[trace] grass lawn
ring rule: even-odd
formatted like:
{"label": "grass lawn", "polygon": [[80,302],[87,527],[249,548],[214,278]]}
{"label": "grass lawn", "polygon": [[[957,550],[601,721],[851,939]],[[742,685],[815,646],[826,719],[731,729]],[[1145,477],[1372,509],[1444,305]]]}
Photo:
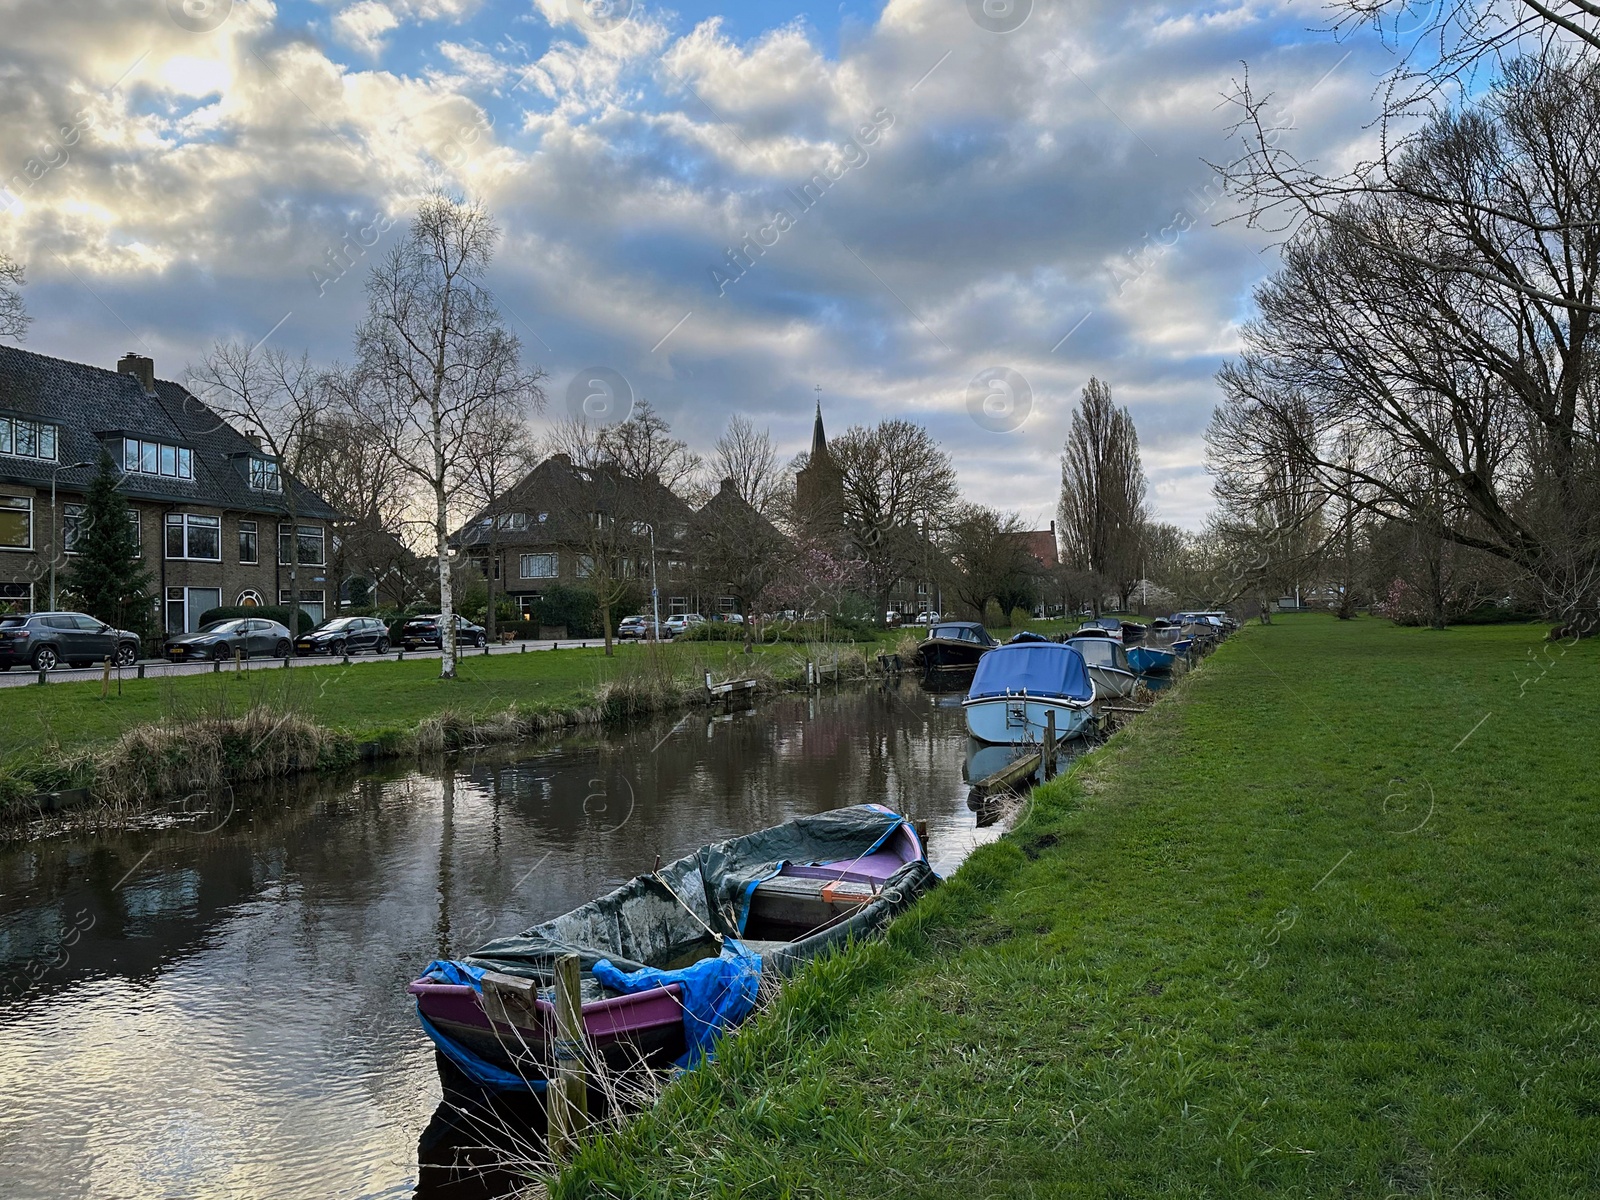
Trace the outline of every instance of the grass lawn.
{"label": "grass lawn", "polygon": [[1125,1196],[1199,1197],[1580,1196],[1600,1194],[1600,1040],[1597,869],[1600,865],[1600,643],[1545,649],[1540,626],[1406,631],[1376,620],[1302,616],[1245,629],[1142,720],[1039,794],[1017,834],[978,852],[950,883],[895,925],[889,938],[816,965],[765,1016],[725,1043],[720,1062],[673,1085],[657,1110],[608,1143],[590,1145],[554,1190],[558,1196]]}
{"label": "grass lawn", "polygon": [[[658,650],[663,668],[686,676],[709,669],[720,678],[738,677],[751,669],[738,644],[712,643],[665,644],[657,648],[627,642],[609,660],[599,648],[530,652],[522,655],[466,656],[460,660],[457,681],[440,680],[438,660],[340,663],[306,659],[290,669],[126,680],[102,701],[99,681],[0,689],[0,769],[13,768],[113,738],[131,726],[217,714],[238,714],[258,704],[298,712],[319,723],[364,738],[412,728],[421,720],[448,708],[470,715],[489,714],[515,703],[526,709],[552,711],[589,705],[601,684],[622,674],[643,673]],[[764,668],[775,674],[801,670],[806,647],[788,644],[756,648]]]}

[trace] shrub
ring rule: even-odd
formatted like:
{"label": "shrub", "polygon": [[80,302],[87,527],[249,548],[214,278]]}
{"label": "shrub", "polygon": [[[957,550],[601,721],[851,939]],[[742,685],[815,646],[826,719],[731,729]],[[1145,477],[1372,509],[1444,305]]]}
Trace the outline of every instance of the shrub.
{"label": "shrub", "polygon": [[[215,621],[223,621],[240,618],[253,618],[271,620],[288,627],[290,619],[289,607],[269,606],[244,607],[238,606],[225,606],[202,612],[199,623],[202,627]],[[306,609],[298,609],[299,623],[298,633],[305,633],[315,625]]]}
{"label": "shrub", "polygon": [[1028,612],[1019,607],[1011,609],[1009,616],[1009,626],[1014,629],[1024,629],[1027,625],[1030,619]]}
{"label": "shrub", "polygon": [[997,628],[1004,627],[1006,617],[1004,612],[996,601],[990,599],[984,606],[983,622],[986,626]]}

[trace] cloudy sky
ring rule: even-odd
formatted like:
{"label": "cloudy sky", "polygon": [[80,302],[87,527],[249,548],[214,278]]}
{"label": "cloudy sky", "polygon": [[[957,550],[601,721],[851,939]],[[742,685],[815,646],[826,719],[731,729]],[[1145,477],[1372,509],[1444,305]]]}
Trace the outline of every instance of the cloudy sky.
{"label": "cloudy sky", "polygon": [[1106,378],[1137,420],[1157,515],[1194,528],[1210,506],[1201,437],[1216,395],[1212,378],[1249,310],[1249,290],[1276,258],[1270,235],[1218,221],[1238,210],[1204,164],[1229,156],[1227,94],[1246,63],[1299,151],[1339,160],[1357,149],[1377,76],[1394,58],[1374,35],[1334,40],[1318,0],[852,0],[812,3],[753,0],[222,0],[1,0],[0,247],[28,265],[29,349],[109,366],[129,349],[152,355],[161,377],[176,378],[218,337],[264,338],[328,361],[348,354],[368,264],[397,236],[419,197],[435,187],[483,197],[505,233],[491,283],[529,361],[549,372],[550,411],[565,413],[571,381],[608,367],[704,450],[737,410],[770,427],[786,454],[805,447],[816,386],[832,431],[894,414],[924,423],[953,455],[968,496],[1045,522],[1054,510],[1059,450],[1078,391],[1091,373]]}

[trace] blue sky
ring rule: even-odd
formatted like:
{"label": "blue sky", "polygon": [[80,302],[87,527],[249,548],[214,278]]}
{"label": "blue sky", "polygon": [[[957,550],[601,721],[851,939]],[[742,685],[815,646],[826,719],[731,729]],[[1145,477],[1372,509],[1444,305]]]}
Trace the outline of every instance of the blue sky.
{"label": "blue sky", "polygon": [[[1230,157],[1225,96],[1242,65],[1279,97],[1285,136],[1301,152],[1337,162],[1361,154],[1375,79],[1394,60],[1373,37],[1333,41],[1316,0],[1216,0],[1212,3],[1012,0],[1021,20],[977,19],[966,0],[796,5],[634,2],[598,15],[569,0],[169,0],[134,6],[106,0],[0,0],[8,35],[0,91],[8,118],[0,132],[0,246],[29,266],[30,348],[108,366],[129,349],[152,354],[162,377],[176,378],[219,337],[265,337],[326,362],[348,354],[366,270],[432,186],[483,197],[505,234],[491,282],[528,361],[548,371],[549,416],[565,413],[570,381],[593,366],[615,369],[703,450],[738,411],[771,428],[786,454],[805,448],[815,385],[832,429],[897,415],[923,422],[952,454],[968,497],[1048,522],[1072,404],[1090,374],[1105,378],[1139,424],[1156,516],[1198,528],[1210,505],[1201,437],[1217,394],[1211,376],[1234,347],[1252,287],[1275,262],[1271,235],[1249,230],[1205,163]],[[772,240],[734,272],[726,255],[747,237]],[[797,203],[796,191],[820,173],[816,204]],[[85,124],[69,146],[59,131]]]}

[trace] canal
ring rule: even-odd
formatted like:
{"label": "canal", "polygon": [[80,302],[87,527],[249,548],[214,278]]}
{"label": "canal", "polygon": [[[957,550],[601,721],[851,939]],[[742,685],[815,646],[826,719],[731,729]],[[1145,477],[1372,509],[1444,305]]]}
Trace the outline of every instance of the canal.
{"label": "canal", "polygon": [[441,1099],[431,1046],[419,1030],[405,986],[423,964],[539,922],[704,843],[833,807],[879,801],[928,824],[930,859],[945,874],[994,830],[976,829],[962,773],[967,744],[959,703],[906,686],[776,698],[753,713],[721,718],[699,713],[622,732],[582,731],[545,744],[465,757],[425,770],[395,768],[296,782],[247,795],[191,799],[177,810],[110,831],[69,830],[0,846],[0,1071],[0,1194],[39,1200],[219,1197],[325,1200],[329,1197],[456,1197],[503,1193],[432,1164],[458,1156],[434,1119]]}

